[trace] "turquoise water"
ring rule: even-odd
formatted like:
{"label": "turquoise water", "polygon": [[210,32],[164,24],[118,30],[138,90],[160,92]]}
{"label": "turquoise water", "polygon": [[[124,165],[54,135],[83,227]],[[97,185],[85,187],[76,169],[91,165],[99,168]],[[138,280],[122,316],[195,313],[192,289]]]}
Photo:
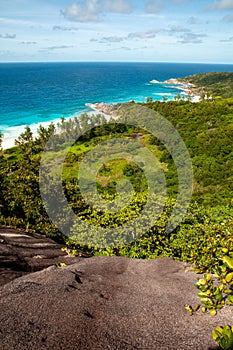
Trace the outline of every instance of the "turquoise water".
{"label": "turquoise water", "polygon": [[124,102],[131,100],[142,103],[148,97],[153,97],[154,100],[162,100],[163,96],[167,95],[168,99],[173,99],[178,90],[168,86],[149,83],[153,79],[163,81],[170,78],[178,78],[197,73],[212,71],[233,71],[233,65],[158,63],[81,63],[0,63],[0,131],[4,133],[4,141],[7,145],[23,131],[25,125],[30,125],[34,131],[40,123],[46,124],[56,120],[62,116],[69,117],[79,114],[84,111],[90,111],[85,103],[105,102],[109,103]]}

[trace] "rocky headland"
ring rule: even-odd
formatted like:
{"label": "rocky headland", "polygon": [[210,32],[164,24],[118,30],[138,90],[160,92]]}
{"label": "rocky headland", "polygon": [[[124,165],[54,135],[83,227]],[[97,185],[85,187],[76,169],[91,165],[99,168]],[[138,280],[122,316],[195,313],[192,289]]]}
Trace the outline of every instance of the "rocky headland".
{"label": "rocky headland", "polygon": [[155,79],[151,80],[150,83],[167,85],[171,85],[170,87],[181,90],[181,91],[185,92],[186,95],[190,95],[192,97],[192,101],[195,102],[199,102],[200,100],[200,96],[203,91],[203,88],[197,87],[192,83],[182,79],[178,79],[173,78],[163,81],[159,81]]}
{"label": "rocky headland", "polygon": [[114,105],[108,104],[104,102],[99,102],[101,103],[87,103],[86,105],[92,109],[93,110],[107,116],[108,117],[117,118],[118,116],[118,110],[117,106],[119,105]]}

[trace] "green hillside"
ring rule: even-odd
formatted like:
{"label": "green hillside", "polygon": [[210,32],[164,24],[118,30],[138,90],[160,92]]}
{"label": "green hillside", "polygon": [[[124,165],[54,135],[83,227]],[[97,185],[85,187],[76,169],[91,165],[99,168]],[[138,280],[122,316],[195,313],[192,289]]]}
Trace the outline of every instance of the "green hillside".
{"label": "green hillside", "polygon": [[[233,197],[233,175],[232,171],[233,163],[233,100],[222,100],[218,101],[208,101],[197,103],[192,103],[183,101],[177,102],[173,101],[165,103],[159,102],[150,103],[144,105],[158,112],[168,119],[176,128],[182,137],[188,149],[192,159],[195,181],[193,199],[199,203],[203,203],[206,206],[211,206],[219,204],[227,204]],[[168,165],[169,178],[175,178],[172,174],[175,170],[168,154],[162,157]]]}
{"label": "green hillside", "polygon": [[233,73],[229,72],[215,72],[211,73],[199,74],[193,76],[189,76],[181,80],[183,81],[193,83],[201,91],[203,87],[206,93],[210,96],[216,97],[219,98],[232,98],[233,96]]}
{"label": "green hillside", "polygon": [[[143,104],[144,108],[154,110],[171,122],[183,139],[190,154],[193,166],[194,176],[193,195],[188,212],[183,221],[173,232],[167,233],[166,227],[177,197],[178,185],[176,167],[172,158],[164,145],[146,130],[127,125],[123,116],[120,124],[113,121],[106,123],[105,117],[84,115],[79,118],[62,121],[58,126],[51,125],[47,130],[41,127],[38,136],[34,139],[29,127],[17,140],[18,147],[2,151],[0,159],[0,223],[43,233],[58,240],[64,240],[73,248],[77,247],[97,255],[123,255],[139,258],[155,258],[161,256],[171,256],[177,259],[193,263],[199,271],[212,271],[218,266],[224,254],[233,255],[233,137],[233,100],[229,99],[209,100],[198,103],[186,101],[155,102]],[[95,146],[111,139],[121,139],[124,137],[134,147],[138,142],[157,158],[165,176],[168,196],[165,205],[165,209],[147,232],[141,236],[146,216],[151,215],[155,207],[151,207],[142,215],[149,189],[143,168],[143,160],[138,164],[120,159],[105,162],[98,170],[96,179],[98,192],[107,203],[117,198],[117,184],[121,179],[131,181],[133,197],[126,207],[119,212],[105,213],[91,207],[82,196],[78,176],[81,162]],[[39,186],[39,174],[40,160],[46,142],[56,129],[56,146],[51,142],[52,151],[47,156],[47,165],[62,158],[62,146],[69,147],[68,141],[79,132],[85,129],[89,125],[93,125],[92,129],[85,133],[70,149],[65,159],[62,172],[62,186],[69,205],[83,220],[83,230],[77,220],[71,231],[69,239],[60,232],[47,215],[41,198]],[[138,235],[131,234],[136,238],[129,244],[125,244],[123,239],[120,235],[114,245],[102,250],[100,246],[105,244],[108,237],[101,235],[101,241],[96,236],[96,227],[119,229],[139,215],[143,219],[137,227]],[[52,196],[57,192],[56,183],[48,177],[47,190]],[[89,187],[91,172],[86,171],[82,178],[83,185]],[[164,205],[157,196],[153,201],[158,208]],[[68,231],[66,217],[61,217],[64,229]],[[121,187],[122,194],[120,199],[124,199],[124,187]],[[107,149],[99,147],[104,156]],[[92,229],[86,229],[86,224],[92,225]],[[56,161],[53,170],[56,175]],[[141,118],[140,112],[135,118]],[[108,147],[114,154],[114,148]],[[137,151],[132,148],[131,152]]]}

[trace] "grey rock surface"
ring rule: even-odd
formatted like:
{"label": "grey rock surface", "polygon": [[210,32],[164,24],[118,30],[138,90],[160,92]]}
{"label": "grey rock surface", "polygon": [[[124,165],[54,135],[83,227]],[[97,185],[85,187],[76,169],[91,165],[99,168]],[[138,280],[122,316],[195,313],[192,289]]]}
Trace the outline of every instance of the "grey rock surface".
{"label": "grey rock surface", "polygon": [[16,278],[32,272],[38,271],[53,265],[63,262],[67,264],[72,264],[80,260],[80,258],[68,256],[66,252],[60,250],[64,245],[59,244],[48,238],[39,234],[26,232],[22,230],[6,228],[7,227],[0,227],[0,286],[1,286]]}
{"label": "grey rock surface", "polygon": [[212,330],[218,325],[232,324],[233,320],[232,308],[226,307],[221,310],[215,318],[200,313],[191,317],[185,309],[185,303],[195,305],[199,302],[194,284],[198,276],[193,272],[185,272],[186,265],[169,258],[163,258],[145,261],[120,257],[93,257],[63,268],[50,267],[42,271],[29,274],[13,281],[0,288],[0,350],[38,350],[42,349],[57,350],[118,350],[122,349],[133,350],[170,350],[205,350],[218,348],[211,337]]}

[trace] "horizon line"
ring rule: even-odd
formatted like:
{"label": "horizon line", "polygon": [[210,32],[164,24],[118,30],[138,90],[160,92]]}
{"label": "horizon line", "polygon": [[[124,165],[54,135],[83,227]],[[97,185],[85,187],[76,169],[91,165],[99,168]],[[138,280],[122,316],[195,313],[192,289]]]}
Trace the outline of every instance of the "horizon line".
{"label": "horizon line", "polygon": [[86,60],[78,61],[72,61],[66,60],[68,61],[4,61],[0,62],[0,64],[4,64],[25,63],[133,63],[151,63],[178,64],[197,64],[212,65],[210,64],[219,65],[233,65],[233,63],[220,62],[193,62],[179,61],[181,62],[175,61],[110,61],[101,61],[103,60],[91,61]]}

